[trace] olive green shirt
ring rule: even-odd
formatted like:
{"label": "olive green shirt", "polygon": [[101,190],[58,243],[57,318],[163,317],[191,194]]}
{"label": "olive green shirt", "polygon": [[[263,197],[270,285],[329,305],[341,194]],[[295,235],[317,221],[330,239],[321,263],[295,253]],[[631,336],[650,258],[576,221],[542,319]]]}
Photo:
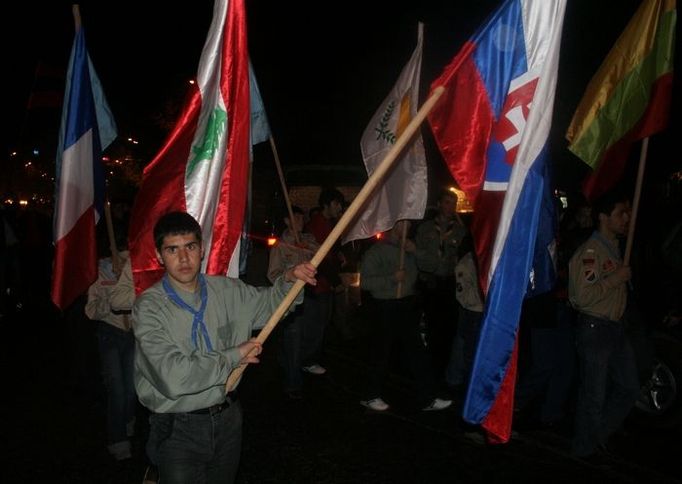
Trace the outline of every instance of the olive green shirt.
{"label": "olive green shirt", "polygon": [[467,232],[466,228],[455,218],[449,221],[445,226],[441,226],[436,219],[422,222],[418,227],[415,241],[417,249],[416,253],[419,270],[426,276],[449,277],[454,277],[455,266],[457,261],[457,255],[458,247]]}
{"label": "olive green shirt", "polygon": [[297,244],[294,235],[287,229],[283,233],[281,238],[270,251],[268,272],[267,277],[272,282],[289,269],[297,265],[310,260],[320,247],[313,235],[305,232],[298,233],[301,246]]}
{"label": "olive green shirt", "polygon": [[[364,255],[361,265],[361,285],[362,289],[369,291],[375,299],[398,299],[397,295],[398,283],[395,278],[395,273],[399,270],[400,254],[400,247],[388,241],[375,243]],[[417,277],[417,268],[415,258],[413,254],[406,252],[404,256],[404,263],[405,279],[402,285],[401,298],[415,294],[415,288]]]}
{"label": "olive green shirt", "polygon": [[[140,402],[152,412],[161,413],[187,412],[208,407],[222,402],[225,398],[225,384],[231,371],[240,364],[241,357],[237,346],[250,338],[252,330],[263,327],[292,285],[281,277],[269,288],[250,286],[239,280],[220,276],[205,276],[207,285],[207,305],[203,316],[213,350],[209,351],[200,330],[196,349],[191,338],[193,317],[189,311],[180,307],[167,296],[161,281],[144,291],[135,302],[133,308],[133,327],[136,340],[135,365],[135,386]],[[188,304],[198,311],[201,305],[200,292],[190,293],[175,287],[177,294]],[[302,302],[301,293],[294,304]]]}
{"label": "olive green shirt", "polygon": [[569,263],[569,299],[574,308],[585,314],[613,321],[619,321],[624,314],[627,298],[627,286],[625,282],[618,281],[609,277],[623,265],[618,247],[595,231],[592,236],[576,251]]}

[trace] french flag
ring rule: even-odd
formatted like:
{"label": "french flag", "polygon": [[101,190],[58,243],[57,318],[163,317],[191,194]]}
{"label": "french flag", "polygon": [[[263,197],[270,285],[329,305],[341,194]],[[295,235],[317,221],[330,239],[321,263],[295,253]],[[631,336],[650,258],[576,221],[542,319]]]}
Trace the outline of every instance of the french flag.
{"label": "french flag", "polygon": [[105,181],[101,160],[102,152],[117,136],[115,123],[87,51],[84,30],[81,26],[76,33],[70,57],[56,160],[56,176],[54,230],[55,250],[51,294],[53,303],[62,310],[66,308],[80,295],[85,293],[97,277],[97,251],[95,235],[95,225],[103,212]]}
{"label": "french flag", "polygon": [[[460,186],[474,202],[475,218],[472,229],[476,243],[482,287],[486,296],[485,312],[463,414],[465,421],[483,426],[493,442],[507,442],[510,436],[516,366],[516,337],[522,302],[528,290],[541,280],[547,285],[546,265],[534,267],[534,260],[548,260],[536,256],[537,226],[548,227],[541,217],[547,215],[547,194],[551,192],[547,175],[547,142],[552,118],[565,0],[506,0],[466,44],[431,87],[443,86],[447,91],[429,119],[434,136],[447,165]],[[538,251],[547,253],[550,248],[537,246]]]}

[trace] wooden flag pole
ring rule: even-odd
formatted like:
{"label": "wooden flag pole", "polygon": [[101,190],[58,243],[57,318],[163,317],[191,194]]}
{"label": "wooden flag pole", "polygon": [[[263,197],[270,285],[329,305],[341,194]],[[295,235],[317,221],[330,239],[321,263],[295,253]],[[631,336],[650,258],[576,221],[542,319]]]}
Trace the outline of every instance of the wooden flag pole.
{"label": "wooden flag pole", "polygon": [[81,23],[81,19],[79,7],[79,4],[73,4],[72,7],[72,13],[74,20],[75,30],[77,33],[80,29],[82,24]]}
{"label": "wooden flag pole", "polygon": [[277,150],[274,138],[271,134],[269,139],[275,162],[280,182],[283,192],[290,222],[290,229],[294,235],[296,244],[300,245],[301,243],[299,234],[294,222],[294,216],[287,188]]}
{"label": "wooden flag pole", "polygon": [[[436,104],[445,90],[443,86],[438,86],[408,125],[381,163],[373,173],[315,254],[310,262],[313,266],[318,267],[319,265],[348,226],[355,218],[357,214],[375,188],[380,184],[398,156]],[[305,285],[303,281],[297,280],[256,338],[258,342],[263,343],[278,323]],[[226,383],[226,392],[234,388],[248,364],[242,363],[230,373]]]}
{"label": "wooden flag pole", "polygon": [[118,277],[120,275],[122,268],[120,257],[116,243],[114,230],[109,201],[105,200],[104,206],[105,218],[112,260],[112,266],[115,273]]}
{"label": "wooden flag pole", "polygon": [[[116,244],[115,235],[111,213],[109,200],[106,199],[104,205],[105,218],[109,242],[112,261],[112,268],[117,278],[119,278],[123,269],[123,265],[121,261],[120,255]],[[123,314],[122,316],[124,328],[126,331],[130,329],[130,321],[127,314]]]}
{"label": "wooden flag pole", "polygon": [[623,265],[629,265],[633,245],[635,228],[643,181],[648,149],[649,136],[643,139],[640,152],[640,157],[633,201],[633,203],[626,244],[625,254],[623,260]]}
{"label": "wooden flag pole", "polygon": [[[407,232],[407,224],[405,221],[402,225],[401,238],[400,252],[399,261],[399,271],[404,271],[405,248]],[[396,297],[397,299],[401,298],[403,289],[403,282],[402,280],[398,282],[396,293]]]}

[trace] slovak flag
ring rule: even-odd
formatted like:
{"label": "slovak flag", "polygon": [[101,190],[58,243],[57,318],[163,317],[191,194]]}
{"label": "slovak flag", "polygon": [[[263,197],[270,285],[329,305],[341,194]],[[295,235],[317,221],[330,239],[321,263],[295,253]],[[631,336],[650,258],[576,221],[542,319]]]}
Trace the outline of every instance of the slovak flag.
{"label": "slovak flag", "polygon": [[[431,87],[445,86],[447,92],[429,117],[434,136],[447,165],[460,186],[474,202],[475,222],[472,226],[486,301],[484,316],[463,415],[468,422],[483,425],[492,441],[505,442],[510,436],[516,366],[516,337],[522,301],[532,283],[531,275],[549,268],[533,267],[539,223],[550,182],[546,177],[547,142],[552,116],[565,0],[506,0],[461,50]],[[486,261],[485,246],[494,247]]]}
{"label": "slovak flag", "polygon": [[70,57],[56,160],[56,176],[54,230],[55,249],[51,293],[52,302],[62,310],[69,306],[79,295],[86,293],[89,287],[97,278],[98,271],[95,226],[103,212],[105,181],[101,160],[102,152],[117,137],[117,130],[98,78],[89,57],[86,46],[84,30],[81,26],[76,33]]}

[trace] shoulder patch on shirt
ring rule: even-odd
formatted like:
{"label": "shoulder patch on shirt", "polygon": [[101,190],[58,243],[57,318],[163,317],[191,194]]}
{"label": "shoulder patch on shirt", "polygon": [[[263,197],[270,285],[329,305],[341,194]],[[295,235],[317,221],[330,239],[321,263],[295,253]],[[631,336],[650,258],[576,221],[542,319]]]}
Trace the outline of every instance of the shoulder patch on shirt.
{"label": "shoulder patch on shirt", "polygon": [[596,281],[597,276],[594,270],[593,269],[589,269],[584,272],[584,280],[591,283]]}

